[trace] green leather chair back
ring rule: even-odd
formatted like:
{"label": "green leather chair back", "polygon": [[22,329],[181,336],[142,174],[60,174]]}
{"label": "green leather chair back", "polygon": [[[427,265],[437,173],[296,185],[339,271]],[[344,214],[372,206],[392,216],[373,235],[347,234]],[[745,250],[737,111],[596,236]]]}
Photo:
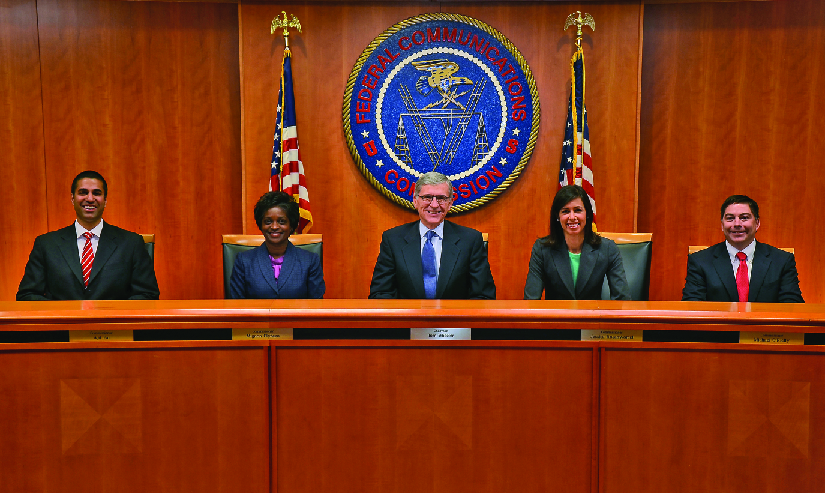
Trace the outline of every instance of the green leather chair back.
{"label": "green leather chair back", "polygon": [[[264,243],[264,237],[261,235],[223,235],[222,239],[223,261],[224,293],[225,298],[229,299],[230,287],[230,281],[235,259],[238,254],[244,251],[250,250]],[[297,235],[290,235],[289,240],[297,247],[318,254],[323,267],[322,240],[322,234],[299,234]]]}
{"label": "green leather chair back", "polygon": [[[645,301],[649,300],[650,274],[652,255],[652,233],[600,233],[599,234],[616,242],[618,248],[621,254],[631,297],[635,301]],[[610,292],[606,275],[603,284],[601,298],[605,300],[610,300]]]}
{"label": "green leather chair back", "polygon": [[152,260],[154,262],[154,257],[155,235],[153,234],[140,234],[143,238],[145,247],[147,252]]}

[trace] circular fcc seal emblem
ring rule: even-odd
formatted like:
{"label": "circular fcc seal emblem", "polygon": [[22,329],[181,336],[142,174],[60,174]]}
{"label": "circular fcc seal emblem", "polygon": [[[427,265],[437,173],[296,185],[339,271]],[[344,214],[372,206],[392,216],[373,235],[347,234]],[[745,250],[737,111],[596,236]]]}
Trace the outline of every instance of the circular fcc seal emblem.
{"label": "circular fcc seal emblem", "polygon": [[411,18],[394,25],[376,38],[360,56],[349,77],[344,97],[343,122],[348,145],[355,161],[368,180],[385,195],[400,205],[413,208],[414,184],[423,173],[437,171],[448,176],[454,187],[454,211],[468,211],[495,198],[517,178],[528,161],[534,148],[539,126],[539,101],[534,79],[523,57],[507,38],[483,22],[462,15],[434,13]]}

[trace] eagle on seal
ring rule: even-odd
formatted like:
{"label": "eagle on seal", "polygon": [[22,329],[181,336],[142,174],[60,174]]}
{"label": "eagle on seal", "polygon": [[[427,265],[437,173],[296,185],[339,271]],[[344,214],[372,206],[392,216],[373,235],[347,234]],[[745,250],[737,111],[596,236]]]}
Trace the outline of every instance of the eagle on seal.
{"label": "eagle on seal", "polygon": [[416,61],[412,62],[413,66],[420,71],[429,72],[429,75],[423,75],[416,82],[416,88],[419,93],[426,96],[434,89],[441,95],[441,99],[426,106],[424,109],[429,109],[441,104],[441,109],[446,108],[449,103],[453,103],[463,110],[467,109],[456,99],[470,91],[465,91],[460,93],[456,93],[456,86],[463,85],[472,85],[473,81],[470,78],[453,75],[459,70],[459,64],[445,59],[432,59],[434,60]]}

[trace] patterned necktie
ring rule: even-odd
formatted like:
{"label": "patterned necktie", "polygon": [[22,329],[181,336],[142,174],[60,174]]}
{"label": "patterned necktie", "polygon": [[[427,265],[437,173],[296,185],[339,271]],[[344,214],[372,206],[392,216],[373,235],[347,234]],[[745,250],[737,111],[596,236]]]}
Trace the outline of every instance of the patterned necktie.
{"label": "patterned necktie", "polygon": [[425,296],[428,299],[435,299],[437,281],[437,274],[435,252],[432,240],[436,233],[431,230],[426,233],[426,238],[422,252],[422,266]]}
{"label": "patterned necktie", "polygon": [[83,235],[86,239],[82,254],[81,265],[84,283],[84,287],[88,287],[89,280],[94,260],[94,254],[91,241],[93,234],[89,232],[85,232]]}
{"label": "patterned necktie", "polygon": [[736,255],[740,262],[736,275],[736,282],[739,298],[739,302],[747,302],[749,293],[749,283],[747,261],[746,263],[747,256],[742,252],[738,252]]}

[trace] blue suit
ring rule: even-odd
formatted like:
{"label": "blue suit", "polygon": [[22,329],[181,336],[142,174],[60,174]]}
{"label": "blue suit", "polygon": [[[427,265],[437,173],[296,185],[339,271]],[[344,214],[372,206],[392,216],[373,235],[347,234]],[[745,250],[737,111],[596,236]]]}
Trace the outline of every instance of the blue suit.
{"label": "blue suit", "polygon": [[325,293],[325,285],[320,257],[316,254],[298,248],[288,242],[278,280],[274,276],[271,261],[265,244],[237,255],[230,280],[230,299],[289,299],[322,298]]}

